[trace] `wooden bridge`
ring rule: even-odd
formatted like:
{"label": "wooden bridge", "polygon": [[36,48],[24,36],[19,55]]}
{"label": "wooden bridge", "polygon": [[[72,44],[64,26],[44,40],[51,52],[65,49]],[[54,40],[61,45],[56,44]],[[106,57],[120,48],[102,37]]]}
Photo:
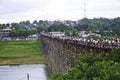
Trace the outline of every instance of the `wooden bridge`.
{"label": "wooden bridge", "polygon": [[77,61],[76,62],[77,58],[77,57],[79,54],[83,54],[87,55],[92,53],[93,54],[97,54],[104,51],[104,52],[108,52],[112,50],[114,48],[118,48],[120,43],[118,42],[120,41],[113,40],[115,41],[105,40],[107,41],[99,40],[87,39],[74,37],[70,37],[62,36],[63,37],[54,36],[47,34],[41,34],[41,39],[43,47],[44,54],[47,60],[47,64],[49,68],[53,71],[60,72],[68,72],[69,68],[75,66]]}

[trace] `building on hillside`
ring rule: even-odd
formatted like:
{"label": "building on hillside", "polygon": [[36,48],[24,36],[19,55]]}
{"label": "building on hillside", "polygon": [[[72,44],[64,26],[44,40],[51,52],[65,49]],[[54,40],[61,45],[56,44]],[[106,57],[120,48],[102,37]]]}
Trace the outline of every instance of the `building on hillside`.
{"label": "building on hillside", "polygon": [[37,40],[38,38],[38,34],[33,34],[35,35],[30,35],[25,39],[28,40]]}
{"label": "building on hillside", "polygon": [[1,29],[0,32],[1,38],[4,37],[9,37],[9,34],[12,29],[8,27],[8,28]]}
{"label": "building on hillside", "polygon": [[88,36],[88,31],[81,31],[77,34],[81,37],[88,37],[89,35]]}
{"label": "building on hillside", "polygon": [[81,37],[86,38],[90,36],[102,37],[100,36],[102,35],[94,33],[90,33],[87,31],[81,31],[77,34]]}
{"label": "building on hillside", "polygon": [[65,36],[65,32],[49,32],[48,34],[52,35],[53,36]]}
{"label": "building on hillside", "polygon": [[93,36],[100,37],[102,36],[99,34],[93,33],[89,33],[89,36]]}

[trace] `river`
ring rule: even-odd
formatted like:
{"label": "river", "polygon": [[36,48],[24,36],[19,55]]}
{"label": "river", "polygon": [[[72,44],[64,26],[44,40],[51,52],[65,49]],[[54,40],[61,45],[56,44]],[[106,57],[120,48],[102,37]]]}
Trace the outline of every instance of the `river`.
{"label": "river", "polygon": [[0,66],[0,80],[28,80],[28,76],[29,78],[29,80],[47,80],[47,75],[46,66],[43,64],[35,64],[31,65],[10,65]]}

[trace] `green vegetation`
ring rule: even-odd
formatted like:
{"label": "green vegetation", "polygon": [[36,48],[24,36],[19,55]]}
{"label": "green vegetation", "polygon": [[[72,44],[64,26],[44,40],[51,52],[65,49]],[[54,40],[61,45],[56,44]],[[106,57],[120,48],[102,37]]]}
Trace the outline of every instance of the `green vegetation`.
{"label": "green vegetation", "polygon": [[92,19],[84,18],[77,21],[73,21],[69,20],[62,21],[58,20],[54,21],[42,20],[36,21],[36,20],[31,23],[30,22],[29,20],[20,22],[18,23],[4,24],[0,24],[0,30],[7,27],[11,27],[12,29],[11,33],[10,31],[10,36],[14,37],[19,36],[25,36],[25,37],[29,35],[34,34],[38,32],[46,32],[55,31],[59,31],[63,32],[63,30],[66,34],[67,35],[77,36],[76,33],[77,32],[81,31],[85,31],[101,34],[103,36],[118,37],[116,38],[120,37],[120,17],[116,17],[118,18],[111,18],[113,19],[105,18],[94,18]]}
{"label": "green vegetation", "polygon": [[44,63],[45,61],[43,54],[42,55],[41,43],[36,40],[32,41],[28,41],[22,40],[24,41],[0,41],[0,63],[1,65],[6,64],[33,64],[33,63],[35,64],[40,63]]}
{"label": "green vegetation", "polygon": [[89,55],[85,55],[81,54],[78,59],[78,64],[74,67],[70,69],[68,74],[54,73],[51,75],[50,80],[120,80],[120,49],[116,50],[115,50],[109,53],[103,53],[95,55],[91,54]]}
{"label": "green vegetation", "polygon": [[37,32],[37,31],[33,29],[32,31],[32,29],[30,30],[25,29],[21,27],[17,27],[17,28],[12,29],[9,34],[11,37],[24,37],[22,36],[26,37],[30,35],[36,34]]}

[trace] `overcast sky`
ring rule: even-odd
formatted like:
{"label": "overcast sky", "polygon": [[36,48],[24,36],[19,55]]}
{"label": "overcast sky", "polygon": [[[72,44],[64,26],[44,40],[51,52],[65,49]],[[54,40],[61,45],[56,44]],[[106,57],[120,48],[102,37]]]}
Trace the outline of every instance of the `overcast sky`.
{"label": "overcast sky", "polygon": [[29,20],[31,21],[36,20],[69,20],[76,20],[84,18],[84,1],[86,5],[86,17],[89,18],[101,17],[112,18],[119,17],[120,15],[120,0],[0,0],[0,23],[6,23],[17,22]]}

